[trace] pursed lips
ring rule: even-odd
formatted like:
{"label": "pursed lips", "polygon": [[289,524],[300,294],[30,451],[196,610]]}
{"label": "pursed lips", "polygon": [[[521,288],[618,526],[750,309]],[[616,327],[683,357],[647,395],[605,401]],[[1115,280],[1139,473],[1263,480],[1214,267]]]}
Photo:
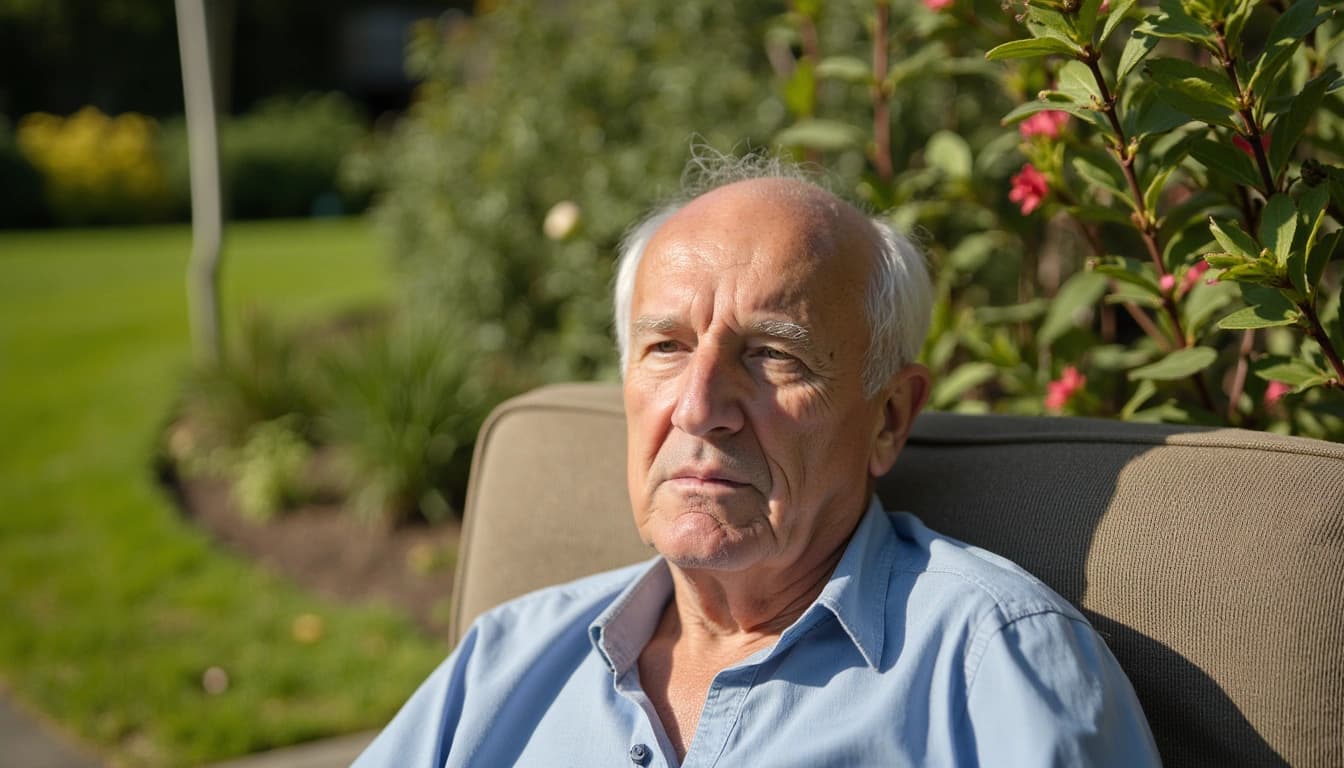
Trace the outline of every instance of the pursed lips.
{"label": "pursed lips", "polygon": [[732,473],[716,469],[683,469],[673,473],[669,480],[680,485],[734,488],[748,486],[749,482]]}

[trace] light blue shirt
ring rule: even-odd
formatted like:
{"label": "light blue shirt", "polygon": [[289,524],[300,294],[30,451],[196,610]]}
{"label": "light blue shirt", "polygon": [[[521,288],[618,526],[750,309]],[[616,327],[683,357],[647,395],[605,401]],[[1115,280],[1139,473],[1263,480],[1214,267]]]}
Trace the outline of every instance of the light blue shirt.
{"label": "light blue shirt", "polygon": [[[820,596],[775,644],[718,673],[711,685],[683,766],[1142,766],[1159,764],[1156,748],[1133,689],[1103,641],[1069,603],[1006,559],[932,532],[910,514],[885,514],[874,500]],[[357,761],[355,766],[676,766],[676,754],[639,679],[637,660],[673,591],[667,563],[655,560],[533,593],[491,610],[476,621],[461,643]]]}

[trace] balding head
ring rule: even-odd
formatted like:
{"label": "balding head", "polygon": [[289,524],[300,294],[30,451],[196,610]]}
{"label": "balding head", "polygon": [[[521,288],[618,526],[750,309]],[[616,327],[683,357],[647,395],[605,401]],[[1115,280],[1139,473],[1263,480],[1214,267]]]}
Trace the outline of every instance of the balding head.
{"label": "balding head", "polygon": [[902,366],[916,358],[927,332],[932,301],[932,288],[922,254],[909,241],[880,219],[872,218],[810,181],[802,170],[772,158],[718,158],[710,164],[698,159],[692,168],[704,178],[693,180],[685,197],[654,211],[628,232],[622,243],[614,299],[614,325],[623,372],[629,361],[630,303],[643,254],[663,225],[683,216],[722,215],[724,203],[758,201],[757,212],[743,219],[743,226],[759,226],[773,208],[787,209],[796,225],[793,230],[813,252],[834,253],[865,260],[867,285],[856,301],[864,307],[868,333],[863,379],[866,392],[871,395]]}

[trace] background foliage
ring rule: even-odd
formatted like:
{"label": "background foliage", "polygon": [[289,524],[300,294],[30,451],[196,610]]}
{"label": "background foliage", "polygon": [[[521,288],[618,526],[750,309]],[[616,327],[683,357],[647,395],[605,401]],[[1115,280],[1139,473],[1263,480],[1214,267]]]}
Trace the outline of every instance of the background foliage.
{"label": "background foliage", "polygon": [[[110,116],[89,105],[66,117],[40,112],[24,115],[13,134],[0,124],[0,199],[12,202],[0,215],[0,226],[128,224],[187,220],[190,212],[190,186],[185,123],[181,116],[162,122],[134,112]],[[229,214],[236,219],[332,215],[362,210],[367,203],[367,191],[342,182],[338,172],[343,158],[369,137],[365,119],[348,99],[332,93],[266,100],[247,113],[220,121],[220,159]]]}
{"label": "background foliage", "polygon": [[[1336,439],[1344,437],[1339,380],[1330,357],[1340,345],[1338,243],[1340,128],[1338,18],[1312,1],[1281,8],[1249,2],[1036,2],[1004,8],[987,0],[880,0],[741,5],[614,2],[558,10],[506,3],[476,17],[418,27],[407,63],[424,82],[411,112],[388,135],[347,162],[347,178],[379,190],[373,216],[387,234],[405,286],[403,301],[378,342],[321,375],[346,380],[312,419],[355,458],[352,492],[384,517],[437,516],[458,498],[475,430],[491,404],[546,381],[615,376],[608,307],[615,246],[624,228],[673,190],[694,142],[726,151],[784,151],[814,165],[832,187],[884,214],[923,243],[936,267],[938,302],[923,360],[936,372],[932,407],[972,412],[1061,413],[1263,428]],[[1271,133],[1278,138],[1258,155],[1249,141]]]}

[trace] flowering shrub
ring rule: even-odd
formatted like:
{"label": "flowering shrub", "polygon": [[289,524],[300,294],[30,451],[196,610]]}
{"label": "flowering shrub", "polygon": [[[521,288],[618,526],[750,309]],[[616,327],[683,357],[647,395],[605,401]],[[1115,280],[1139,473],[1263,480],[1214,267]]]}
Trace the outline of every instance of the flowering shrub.
{"label": "flowering shrub", "polygon": [[86,107],[66,118],[44,113],[26,115],[18,124],[17,142],[24,155],[42,174],[44,194],[53,216],[62,223],[73,224],[101,223],[114,221],[143,222],[159,217],[169,203],[169,192],[157,151],[157,126],[152,119],[133,112],[110,117],[93,107]]}
{"label": "flowering shrub", "polygon": [[938,373],[933,405],[953,409],[1075,413],[1184,423],[1233,424],[1344,440],[1344,345],[1337,254],[1344,214],[1344,122],[1340,96],[1344,22],[1313,0],[1271,5],[1242,0],[1032,0],[1014,3],[878,1],[847,6],[796,2],[780,36],[793,41],[791,60],[778,70],[784,92],[805,91],[807,98],[789,101],[795,119],[776,140],[826,165],[878,209],[891,209],[897,224],[922,235],[937,265],[940,300],[924,358]]}

